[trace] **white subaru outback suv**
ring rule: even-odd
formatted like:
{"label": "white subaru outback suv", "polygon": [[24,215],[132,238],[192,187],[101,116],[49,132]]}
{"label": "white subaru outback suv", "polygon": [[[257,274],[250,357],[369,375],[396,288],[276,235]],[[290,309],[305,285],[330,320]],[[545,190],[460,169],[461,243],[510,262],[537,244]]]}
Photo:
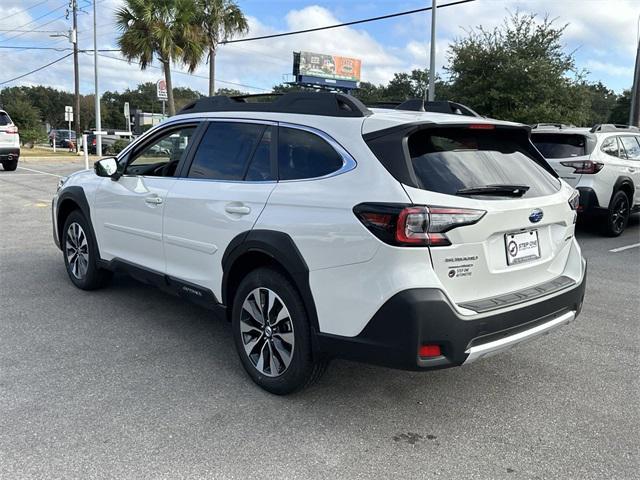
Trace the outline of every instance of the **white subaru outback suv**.
{"label": "white subaru outback suv", "polygon": [[626,227],[630,214],[640,210],[640,130],[636,127],[609,124],[597,125],[590,129],[570,127],[557,124],[544,124],[533,128],[532,141],[561,178],[580,192],[580,197],[578,210],[581,215],[596,219],[602,219],[605,233],[610,236],[619,236]]}
{"label": "white subaru outback suv", "polygon": [[13,122],[7,112],[0,110],[0,161],[5,171],[13,171],[17,169],[18,162],[20,154],[20,143],[19,139],[18,128]]}
{"label": "white subaru outback suv", "polygon": [[285,394],[303,388],[318,378],[331,358],[344,358],[411,370],[426,370],[467,364],[568,323],[580,313],[585,290],[586,264],[574,235],[578,194],[557,176],[529,140],[529,126],[459,115],[383,109],[370,110],[354,98],[339,93],[288,93],[271,102],[256,102],[249,98],[210,97],[199,100],[131,144],[116,158],[98,160],[94,170],[76,173],[63,182],[53,200],[54,235],[72,282],[83,290],[103,286],[113,271],[122,271],[224,313],[230,322],[240,360],[253,381],[272,393]]}

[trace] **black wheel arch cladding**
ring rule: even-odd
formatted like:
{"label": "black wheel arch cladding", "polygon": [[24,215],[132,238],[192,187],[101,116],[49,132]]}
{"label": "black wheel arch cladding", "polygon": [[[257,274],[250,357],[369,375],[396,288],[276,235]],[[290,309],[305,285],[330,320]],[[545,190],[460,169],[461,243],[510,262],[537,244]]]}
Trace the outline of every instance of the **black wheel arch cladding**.
{"label": "black wheel arch cladding", "polygon": [[305,261],[292,238],[286,233],[270,230],[263,230],[257,229],[240,233],[229,243],[222,257],[223,276],[222,281],[222,303],[230,307],[233,303],[233,294],[231,281],[234,268],[243,256],[254,253],[265,255],[285,271],[292,280],[302,298],[313,331],[319,332],[318,318],[309,281],[309,269]]}
{"label": "black wheel arch cladding", "polygon": [[[63,189],[59,195],[58,199],[56,215],[58,231],[58,238],[62,239],[64,223],[69,214],[74,210],[79,209],[86,220],[91,231],[91,233],[94,239],[96,238],[91,221],[90,208],[83,188],[79,186],[70,186]],[[60,216],[64,213],[64,217]]]}

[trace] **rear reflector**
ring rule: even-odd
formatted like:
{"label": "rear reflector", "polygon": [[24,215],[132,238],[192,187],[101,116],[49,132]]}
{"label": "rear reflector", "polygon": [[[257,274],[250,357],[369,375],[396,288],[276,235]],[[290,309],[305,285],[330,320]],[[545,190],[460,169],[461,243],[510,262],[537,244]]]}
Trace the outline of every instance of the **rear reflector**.
{"label": "rear reflector", "polygon": [[424,358],[436,357],[441,356],[441,352],[440,345],[422,345],[420,348],[418,353],[419,357]]}

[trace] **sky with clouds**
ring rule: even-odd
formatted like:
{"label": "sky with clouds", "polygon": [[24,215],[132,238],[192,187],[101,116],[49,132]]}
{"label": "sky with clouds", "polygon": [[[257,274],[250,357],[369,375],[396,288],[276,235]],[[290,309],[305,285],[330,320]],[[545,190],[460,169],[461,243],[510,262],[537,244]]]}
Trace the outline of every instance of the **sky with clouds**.
{"label": "sky with clouds", "polygon": [[[300,35],[221,46],[217,58],[217,86],[254,92],[269,91],[273,85],[285,81],[291,72],[292,52],[302,50],[352,56],[362,59],[362,80],[383,84],[396,72],[425,67],[428,63],[430,28],[430,13],[424,12],[387,20]],[[564,37],[566,52],[575,52],[577,67],[589,71],[588,80],[602,82],[617,92],[631,87],[640,16],[640,0],[477,0],[470,3],[439,9],[438,16],[436,64],[441,75],[446,77],[447,49],[452,40],[465,34],[465,29],[480,25],[490,28],[502,22],[509,12],[532,12],[542,17],[547,14],[560,25],[568,24]],[[51,37],[51,32],[69,30],[71,21],[65,18],[67,0],[0,0],[0,83],[55,60],[69,52],[46,50],[18,50],[4,47],[51,47],[64,49],[70,46],[67,39]],[[329,25],[429,6],[429,0],[236,0],[249,19],[251,36]],[[140,69],[115,58],[100,57],[100,91],[134,88],[140,82],[157,80],[162,76],[160,68]],[[40,84],[71,91],[73,87],[72,57],[6,86]],[[114,10],[122,5],[123,0],[96,0],[98,9],[98,47],[102,49],[116,48],[117,31],[114,26]],[[79,48],[93,48],[92,0],[77,0],[85,12],[79,15]],[[174,86],[187,86],[206,93],[208,68],[204,63],[193,76],[179,72],[180,66],[175,67]],[[93,54],[80,54],[81,93],[93,93]],[[7,30],[47,30],[43,33],[12,32]],[[451,0],[439,0],[440,5]],[[118,53],[104,53],[116,57]]]}

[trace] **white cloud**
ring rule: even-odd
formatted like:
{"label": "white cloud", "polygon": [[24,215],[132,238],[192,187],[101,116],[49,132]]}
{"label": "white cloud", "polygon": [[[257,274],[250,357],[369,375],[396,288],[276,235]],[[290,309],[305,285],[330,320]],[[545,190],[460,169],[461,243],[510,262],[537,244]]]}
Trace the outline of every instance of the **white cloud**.
{"label": "white cloud", "polygon": [[634,68],[612,64],[613,63],[602,62],[595,60],[588,60],[586,63],[586,68],[593,72],[605,72],[610,75],[617,76],[621,76],[632,77],[634,72]]}

